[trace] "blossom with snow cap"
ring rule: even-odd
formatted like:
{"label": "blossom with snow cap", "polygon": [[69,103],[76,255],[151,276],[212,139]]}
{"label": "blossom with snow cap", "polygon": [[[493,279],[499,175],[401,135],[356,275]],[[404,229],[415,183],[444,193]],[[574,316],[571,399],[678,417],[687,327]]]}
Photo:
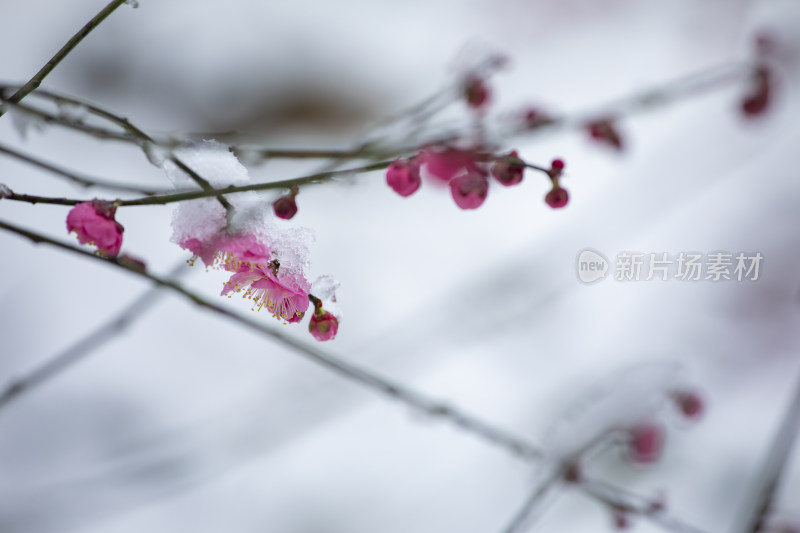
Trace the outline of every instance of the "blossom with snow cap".
{"label": "blossom with snow cap", "polygon": [[75,232],[80,244],[89,244],[95,246],[98,254],[113,257],[117,256],[121,247],[124,228],[114,218],[117,206],[112,202],[95,199],[90,202],[79,203],[73,207],[67,215],[66,222],[68,232]]}
{"label": "blossom with snow cap", "polygon": [[259,266],[266,265],[270,260],[272,249],[267,243],[264,236],[254,233],[245,233],[238,235],[232,235],[225,233],[221,233],[206,240],[202,240],[194,237],[188,237],[177,242],[181,247],[192,252],[195,257],[199,257],[207,267],[212,267],[234,272],[238,272],[243,265],[252,266]]}
{"label": "blossom with snow cap", "polygon": [[[214,197],[182,202],[173,214],[173,232],[172,241],[194,254],[190,264],[199,257],[207,267],[232,273],[220,293],[231,297],[235,292],[252,301],[254,310],[266,309],[275,317],[287,323],[299,322],[304,316],[309,305],[310,284],[303,273],[308,265],[308,252],[307,243],[312,237],[303,228],[288,228],[283,224],[275,225],[275,217],[290,218],[290,212],[276,205],[269,209],[269,201],[256,192],[250,191],[225,196],[233,208],[227,211]],[[174,153],[186,167],[190,168],[216,188],[221,189],[231,185],[246,185],[250,183],[248,172],[225,145],[210,140],[177,149]],[[197,188],[182,169],[167,158],[161,165],[173,183],[181,187]],[[293,189],[287,198],[297,195],[297,189]]]}

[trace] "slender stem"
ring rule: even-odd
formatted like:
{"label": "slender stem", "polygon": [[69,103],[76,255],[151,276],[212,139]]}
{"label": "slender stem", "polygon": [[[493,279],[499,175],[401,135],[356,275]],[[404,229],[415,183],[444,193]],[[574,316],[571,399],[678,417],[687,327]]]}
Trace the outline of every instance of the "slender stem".
{"label": "slender stem", "polygon": [[84,187],[101,187],[105,189],[126,192],[132,192],[149,196],[160,194],[164,194],[169,191],[163,190],[146,189],[134,186],[121,184],[104,180],[99,178],[89,177],[62,168],[11,148],[0,143],[0,152],[32,165],[43,169],[66,178],[70,181]]}
{"label": "slender stem", "polygon": [[359,148],[343,150],[327,149],[268,149],[256,148],[250,149],[243,147],[235,147],[232,151],[238,157],[248,154],[257,154],[264,159],[349,159],[358,158],[364,156],[365,152],[364,148]]}
{"label": "slender stem", "polygon": [[[29,94],[40,86],[42,82],[59,63],[96,27],[121,5],[127,0],[113,0],[108,4],[88,22],[39,70],[32,78],[15,92],[9,99],[13,103],[18,103]],[[4,110],[0,108],[0,116],[4,115]]]}
{"label": "slender stem", "polygon": [[[10,103],[9,99],[0,92],[0,100],[13,109],[19,110],[24,115],[29,115],[33,116],[47,124],[54,124],[72,129],[89,135],[96,138],[106,140],[113,140],[135,144],[139,144],[138,140],[129,134],[113,131],[103,128],[86,124],[81,121],[69,120],[27,105],[20,103]],[[38,95],[43,91],[39,90],[33,94]]]}
{"label": "slender stem", "polygon": [[215,304],[188,290],[178,283],[136,268],[123,260],[98,256],[86,251],[9,223],[0,220],[0,228],[22,236],[36,243],[45,243],[90,259],[112,265],[149,280],[159,286],[181,295],[203,308],[213,312],[296,350],[303,357],[343,377],[434,418],[440,418],[483,440],[503,448],[524,459],[543,459],[543,454],[540,449],[524,440],[445,403],[415,391],[339,358],[316,347],[308,345],[280,331],[267,326],[256,320],[241,316],[226,308]]}
{"label": "slender stem", "polygon": [[[347,169],[326,171],[302,177],[280,181],[239,186],[230,186],[223,189],[213,189],[209,191],[192,191],[134,199],[117,201],[119,206],[164,205],[171,203],[215,196],[222,194],[231,194],[243,192],[276,189],[290,189],[294,186],[304,185],[320,182],[334,177],[383,169],[390,165],[392,161],[383,161],[360,167]],[[36,204],[75,205],[89,200],[83,199],[55,198],[12,193],[4,197],[6,199]]]}
{"label": "slender stem", "polygon": [[[12,403],[58,375],[75,364],[83,360],[94,351],[130,327],[136,319],[150,309],[164,293],[157,288],[151,288],[142,294],[115,317],[100,326],[69,347],[25,375],[15,379],[0,393],[0,412]],[[180,271],[187,267],[183,261],[171,271],[170,276],[178,275]]]}
{"label": "slender stem", "polygon": [[[364,173],[387,168],[393,162],[388,160],[373,163],[364,166],[346,169],[324,171],[296,178],[271,182],[227,187],[223,189],[213,189],[201,191],[189,191],[170,194],[154,195],[137,199],[117,200],[117,205],[122,206],[163,205],[177,202],[217,196],[224,194],[228,195],[242,192],[277,189],[292,189],[293,187],[323,182],[336,177],[358,173]],[[13,193],[5,197],[6,199],[36,204],[74,205],[88,201],[87,199],[76,199],[48,197]],[[527,167],[547,174],[549,170],[543,167],[528,163],[518,159],[505,156],[497,157],[490,154],[477,154],[478,158],[483,161],[502,160],[522,164]]]}
{"label": "slender stem", "polygon": [[742,533],[756,533],[762,530],[766,518],[771,509],[771,504],[800,429],[800,378],[798,380],[793,393],[793,397],[782,422],[773,440],[772,445],[765,459],[763,468],[759,470],[760,476],[757,482],[752,503],[744,507],[744,515],[741,521],[737,522],[741,527]]}

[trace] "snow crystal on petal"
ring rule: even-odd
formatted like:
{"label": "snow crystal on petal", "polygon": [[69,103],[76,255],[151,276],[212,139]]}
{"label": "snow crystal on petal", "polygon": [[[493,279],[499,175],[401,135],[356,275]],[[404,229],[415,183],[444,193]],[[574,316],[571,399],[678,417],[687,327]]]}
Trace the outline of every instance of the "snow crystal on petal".
{"label": "snow crystal on petal", "polygon": [[338,319],[341,320],[341,312],[338,306],[336,292],[340,287],[340,282],[330,275],[321,275],[311,284],[311,294],[321,300],[324,308]]}
{"label": "snow crystal on petal", "polygon": [[212,198],[195,200],[179,204],[173,213],[172,224],[173,230],[172,241],[179,244],[190,239],[195,239],[201,242],[209,241],[225,229],[226,225],[226,209]]}

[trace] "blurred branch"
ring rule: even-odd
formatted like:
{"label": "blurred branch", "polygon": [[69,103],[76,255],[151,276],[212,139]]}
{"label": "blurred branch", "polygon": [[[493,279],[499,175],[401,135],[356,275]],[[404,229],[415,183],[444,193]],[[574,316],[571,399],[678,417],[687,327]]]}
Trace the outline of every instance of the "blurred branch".
{"label": "blurred branch", "polygon": [[[0,413],[13,402],[80,361],[130,327],[134,321],[150,309],[164,293],[157,288],[152,288],[142,294],[114,318],[98,327],[71,346],[48,360],[40,366],[22,377],[14,379],[0,394]],[[176,276],[187,266],[182,262],[173,268],[169,275]]]}
{"label": "blurred branch", "polygon": [[763,530],[764,521],[771,510],[772,501],[798,434],[800,430],[800,379],[798,379],[794,391],[794,396],[781,424],[774,438],[763,467],[760,471],[760,478],[757,482],[752,503],[744,508],[744,515],[740,523],[742,533],[756,533]]}
{"label": "blurred branch", "polygon": [[616,486],[596,480],[584,478],[578,486],[582,492],[607,505],[613,510],[619,511],[628,514],[642,516],[666,530],[675,533],[705,533],[704,530],[698,528],[666,513],[661,505],[654,505],[654,501]]}
{"label": "blurred branch", "polygon": [[562,469],[558,468],[553,473],[538,484],[528,497],[507,526],[503,529],[503,533],[517,533],[524,530],[522,528],[531,525],[531,515],[535,509],[541,505],[548,494],[554,489],[556,484],[561,478],[563,474]]}
{"label": "blurred branch", "polygon": [[237,314],[221,306],[214,304],[171,280],[159,277],[139,269],[120,259],[98,256],[89,252],[0,220],[0,228],[27,238],[35,243],[44,243],[78,255],[118,267],[135,275],[143,277],[190,300],[199,306],[223,316],[265,336],[270,337],[288,347],[292,348],[303,357],[344,377],[433,418],[443,419],[467,432],[525,459],[543,459],[543,453],[539,448],[507,432],[442,402],[424,395],[346,361],[320,349],[301,342],[290,336],[257,321]]}
{"label": "blurred branch", "polygon": [[547,130],[572,128],[580,129],[597,120],[618,120],[636,113],[663,106],[728,85],[733,82],[749,78],[753,73],[755,66],[747,61],[720,65],[687,75],[662,85],[607,102],[585,111],[572,114],[552,115],[543,116],[535,126],[504,132],[504,136],[526,133],[536,133]]}
{"label": "blurred branch", "polygon": [[[413,390],[339,358],[327,352],[301,342],[281,332],[215,304],[190,291],[174,281],[159,277],[139,269],[120,259],[103,257],[0,220],[0,228],[27,238],[35,243],[44,243],[81,256],[112,265],[152,281],[159,288],[168,289],[192,301],[200,307],[212,311],[295,350],[299,354],[314,363],[324,367],[345,378],[431,417],[444,420],[466,432],[526,460],[541,460],[546,457],[541,449],[520,438],[457,408]],[[644,516],[672,531],[680,533],[704,533],[703,531],[665,514],[645,498],[597,481],[584,480],[575,487],[595,499],[614,508]],[[518,531],[530,513],[544,498],[555,481],[564,474],[560,467],[556,475],[550,478],[533,492],[507,529],[507,533]],[[31,383],[25,383],[21,392],[19,383],[13,384],[3,393],[0,408],[22,392],[31,388],[77,360],[79,356],[63,355],[60,362],[54,362],[45,370],[38,371],[40,376]],[[146,303],[142,303],[149,293],[132,304],[138,313]],[[73,349],[65,353],[78,353]]]}
{"label": "blurred branch", "polygon": [[123,192],[131,192],[149,196],[166,193],[169,191],[149,189],[107,181],[99,178],[89,177],[59,167],[52,164],[23,153],[4,145],[0,144],[0,152],[32,165],[64,177],[70,181],[84,187],[96,187]]}
{"label": "blurred branch", "polygon": [[[12,103],[18,103],[29,94],[40,86],[42,82],[59,63],[96,27],[102,22],[121,5],[127,0],[113,0],[107,5],[79,30],[31,79],[17,90],[8,100]],[[0,115],[1,117],[6,111],[0,107]]]}

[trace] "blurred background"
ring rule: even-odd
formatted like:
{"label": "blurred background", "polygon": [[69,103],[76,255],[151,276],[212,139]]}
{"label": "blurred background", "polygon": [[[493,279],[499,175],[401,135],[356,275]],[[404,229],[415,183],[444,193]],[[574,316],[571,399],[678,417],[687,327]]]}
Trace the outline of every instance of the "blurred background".
{"label": "blurred background", "polygon": [[[525,160],[546,166],[554,156],[566,160],[570,204],[561,211],[546,207],[547,179],[532,172],[514,189],[492,185],[487,202],[474,212],[457,209],[447,191],[425,185],[416,195],[402,199],[388,188],[380,171],[301,190],[298,215],[285,225],[313,230],[310,279],[329,273],[342,283],[337,297],[343,316],[338,336],[325,350],[482,417],[553,451],[579,443],[587,424],[615,414],[592,410],[611,394],[639,402],[675,376],[701,390],[707,409],[699,423],[687,424],[666,407],[653,413],[670,427],[662,460],[645,468],[630,464],[614,449],[586,467],[591,474],[649,496],[664,492],[669,511],[709,533],[736,527],[800,375],[798,325],[800,298],[800,127],[797,122],[800,73],[800,11],[795,1],[681,0],[662,2],[623,0],[336,2],[142,0],[137,10],[124,5],[87,38],[42,85],[110,108],[150,133],[235,132],[252,145],[280,148],[348,148],[356,145],[380,120],[453,83],[471,61],[497,51],[509,57],[509,66],[491,79],[490,119],[534,106],[569,115],[712,67],[752,59],[754,34],[766,30],[784,48],[776,64],[776,98],[765,116],[747,119],[738,110],[747,80],[620,121],[627,147],[620,154],[574,130],[536,134],[509,143]],[[166,294],[132,327],[50,382],[0,411],[0,532],[274,532],[287,533],[500,532],[536,484],[537,466],[316,367],[281,345]],[[0,385],[32,370],[113,317],[149,288],[142,280],[97,263],[0,232]],[[589,246],[612,259],[620,252],[760,252],[764,259],[755,282],[605,281],[586,287],[575,277],[576,254]],[[22,83],[35,73],[70,36],[106,4],[103,0],[0,2],[0,76],[5,83]],[[168,186],[164,175],[134,146],[93,139],[53,126],[21,136],[7,116],[0,120],[0,143],[85,174],[148,186]],[[120,208],[116,218],[126,227],[123,251],[144,259],[152,272],[165,275],[188,254],[170,242],[172,206]],[[538,531],[584,531],[612,526],[610,510],[574,491],[566,491],[538,518]],[[94,194],[12,158],[1,157],[0,181],[18,193],[91,198]],[[0,218],[72,243],[64,222],[68,208],[0,201]],[[182,277],[192,289],[245,315],[247,302],[217,298],[223,275],[196,267]],[[795,453],[776,497],[777,513],[797,521],[800,465]],[[289,179],[317,170],[320,162],[274,161],[250,168],[252,180]],[[305,324],[280,327],[264,311],[259,318],[310,343]],[[467,118],[466,106],[456,102],[445,117]],[[647,520],[633,520],[638,532],[658,529]],[[624,372],[634,365],[650,377],[642,381]]]}

